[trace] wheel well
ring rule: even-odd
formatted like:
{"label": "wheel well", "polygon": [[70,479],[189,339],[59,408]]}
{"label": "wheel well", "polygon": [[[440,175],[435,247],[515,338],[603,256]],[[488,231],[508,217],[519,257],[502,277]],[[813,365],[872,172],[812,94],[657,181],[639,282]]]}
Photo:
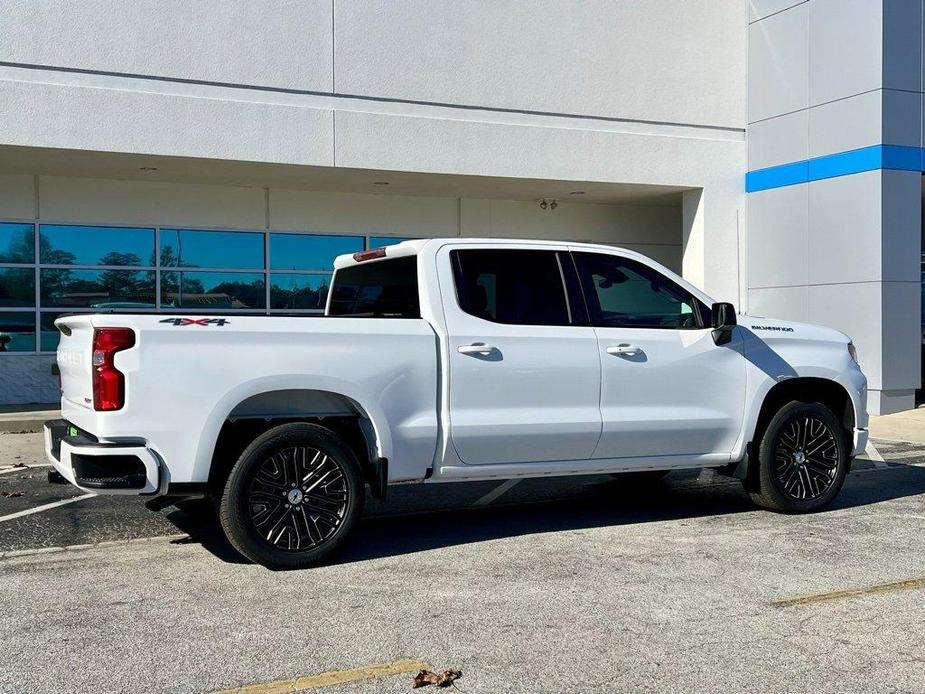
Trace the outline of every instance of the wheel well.
{"label": "wheel well", "polygon": [[372,479],[377,448],[374,429],[365,411],[353,400],[337,393],[314,390],[281,390],[252,396],[236,406],[223,424],[214,449],[209,472],[209,489],[215,493],[222,488],[233,466],[247,446],[257,437],[269,429],[290,422],[308,422],[318,424],[332,430],[350,447],[363,468],[364,477]]}
{"label": "wheel well", "polygon": [[765,397],[760,410],[755,430],[748,448],[748,472],[745,487],[751,491],[757,491],[758,483],[757,447],[770,421],[782,406],[792,401],[812,403],[820,403],[829,407],[841,422],[850,442],[855,424],[855,415],[852,403],[847,391],[837,382],[823,378],[801,377],[786,380],[774,385]]}
{"label": "wheel well", "polygon": [[821,378],[802,377],[783,381],[775,385],[766,395],[760,411],[753,441],[759,440],[771,419],[782,406],[791,401],[810,402],[817,402],[829,407],[842,423],[846,431],[851,433],[854,427],[855,419],[852,402],[846,390],[837,382]]}

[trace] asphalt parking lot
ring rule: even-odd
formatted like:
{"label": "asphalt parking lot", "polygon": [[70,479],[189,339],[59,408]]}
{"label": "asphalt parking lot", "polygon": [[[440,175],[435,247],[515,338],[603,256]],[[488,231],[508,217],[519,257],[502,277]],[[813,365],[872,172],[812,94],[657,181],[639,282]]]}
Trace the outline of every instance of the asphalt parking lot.
{"label": "asphalt parking lot", "polygon": [[458,690],[474,692],[813,691],[925,692],[925,560],[925,445],[876,441],[881,460],[860,460],[833,508],[812,516],[783,516],[756,510],[736,482],[697,471],[671,474],[663,484],[641,488],[608,477],[395,487],[387,504],[371,503],[350,547],[332,565],[298,572],[274,572],[246,563],[225,544],[207,510],[148,512],[136,499],[84,496],[79,490],[46,482],[38,434],[0,434],[0,692],[207,692],[254,684],[251,692],[293,691],[341,680],[324,692],[407,692],[419,664],[463,670]]}

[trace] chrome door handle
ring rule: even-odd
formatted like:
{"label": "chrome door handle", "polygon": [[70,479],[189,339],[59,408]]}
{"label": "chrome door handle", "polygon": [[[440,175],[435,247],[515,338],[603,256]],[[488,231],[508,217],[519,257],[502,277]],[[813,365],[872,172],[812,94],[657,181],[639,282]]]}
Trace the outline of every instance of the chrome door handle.
{"label": "chrome door handle", "polygon": [[623,343],[616,346],[607,347],[606,351],[608,354],[620,356],[635,356],[642,353],[642,349],[638,346],[626,343]]}
{"label": "chrome door handle", "polygon": [[462,345],[456,348],[460,354],[469,355],[479,355],[486,356],[500,351],[494,346],[482,343],[475,343],[468,345]]}

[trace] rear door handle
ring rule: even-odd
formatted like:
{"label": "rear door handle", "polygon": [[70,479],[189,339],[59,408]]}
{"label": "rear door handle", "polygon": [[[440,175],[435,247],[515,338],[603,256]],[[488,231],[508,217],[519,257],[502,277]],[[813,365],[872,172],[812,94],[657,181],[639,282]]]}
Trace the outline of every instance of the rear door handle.
{"label": "rear door handle", "polygon": [[626,343],[623,343],[616,346],[607,347],[605,351],[609,354],[619,356],[635,356],[642,353],[642,349],[638,346]]}
{"label": "rear door handle", "polygon": [[474,343],[469,345],[462,345],[457,348],[457,350],[460,354],[469,355],[479,355],[486,356],[500,351],[494,346],[482,343]]}

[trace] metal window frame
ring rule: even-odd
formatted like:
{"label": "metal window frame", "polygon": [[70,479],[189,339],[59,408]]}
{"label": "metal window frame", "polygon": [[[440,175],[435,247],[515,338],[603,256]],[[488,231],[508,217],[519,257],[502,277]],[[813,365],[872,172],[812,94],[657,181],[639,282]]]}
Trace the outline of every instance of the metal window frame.
{"label": "metal window frame", "polygon": [[[132,309],[133,313],[162,313],[166,311],[199,314],[216,313],[215,309],[202,308],[164,307],[162,303],[162,272],[186,272],[262,274],[264,279],[265,308],[229,310],[239,315],[295,315],[316,316],[324,314],[324,309],[272,309],[271,304],[271,276],[282,274],[333,277],[334,270],[271,269],[270,246],[270,234],[286,234],[308,236],[352,237],[362,239],[362,250],[369,250],[371,238],[399,238],[405,240],[417,237],[379,232],[372,233],[366,232],[358,233],[309,229],[272,228],[268,222],[264,228],[221,226],[193,226],[128,222],[77,222],[58,219],[45,219],[38,217],[27,219],[0,217],[0,224],[23,224],[31,226],[33,231],[34,263],[0,263],[0,268],[32,269],[34,276],[34,305],[27,307],[0,307],[0,313],[32,313],[35,321],[35,351],[4,352],[2,357],[51,355],[55,352],[41,350],[42,318],[44,314],[69,314],[96,313],[100,310],[89,307],[44,307],[41,301],[41,271],[46,269],[71,270],[153,272],[155,277],[155,307]],[[96,228],[154,230],[154,265],[124,266],[82,264],[69,265],[41,263],[40,256],[41,227],[45,225]],[[162,230],[263,234],[263,268],[212,268],[161,266],[161,234]]]}

